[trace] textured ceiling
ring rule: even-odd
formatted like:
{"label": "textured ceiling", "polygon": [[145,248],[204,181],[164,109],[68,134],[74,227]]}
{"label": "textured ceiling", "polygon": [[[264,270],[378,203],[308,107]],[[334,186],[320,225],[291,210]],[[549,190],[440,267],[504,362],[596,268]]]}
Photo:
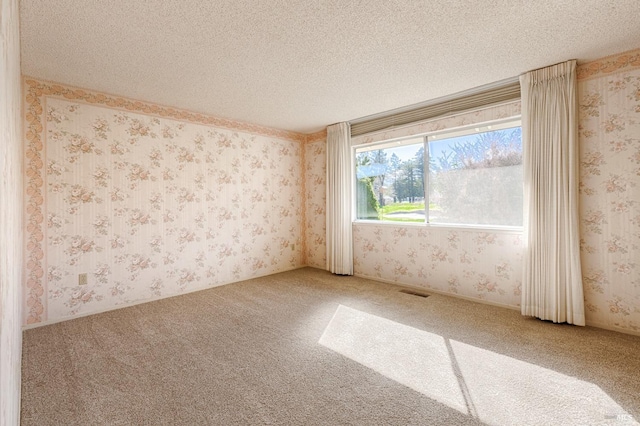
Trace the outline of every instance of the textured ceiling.
{"label": "textured ceiling", "polygon": [[327,125],[425,101],[519,75],[526,71],[573,58],[583,62],[640,47],[640,0],[461,0],[409,1],[246,0],[21,0],[22,71],[24,75],[246,122],[306,133],[316,131]]}

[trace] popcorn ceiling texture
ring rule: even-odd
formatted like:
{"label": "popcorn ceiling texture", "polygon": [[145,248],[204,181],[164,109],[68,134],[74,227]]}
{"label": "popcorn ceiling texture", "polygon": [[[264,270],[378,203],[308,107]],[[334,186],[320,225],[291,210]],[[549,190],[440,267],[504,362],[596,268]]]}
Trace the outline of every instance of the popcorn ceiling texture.
{"label": "popcorn ceiling texture", "polygon": [[21,0],[22,71],[25,75],[256,124],[307,133],[335,123],[414,104],[515,76],[529,70],[574,58],[581,62],[592,61],[604,55],[638,48],[640,4],[637,0],[508,1],[475,2],[463,1],[410,1],[340,2],[329,0],[306,2],[279,0],[260,2],[225,0],[158,0],[139,2],[120,0],[61,0],[46,5],[40,0]]}

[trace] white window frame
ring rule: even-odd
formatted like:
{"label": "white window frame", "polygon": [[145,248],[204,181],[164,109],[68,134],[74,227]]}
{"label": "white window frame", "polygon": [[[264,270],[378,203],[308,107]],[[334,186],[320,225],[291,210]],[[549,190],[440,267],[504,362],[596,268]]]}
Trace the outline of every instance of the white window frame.
{"label": "white window frame", "polygon": [[[351,162],[353,169],[352,176],[353,194],[352,216],[354,224],[364,224],[390,226],[429,227],[461,229],[477,229],[513,231],[523,231],[523,226],[491,225],[482,224],[430,223],[429,218],[429,177],[430,173],[429,164],[430,157],[429,142],[434,141],[485,132],[517,127],[521,127],[521,115],[507,118],[430,132],[421,133],[409,136],[362,144],[352,146],[352,158]],[[355,161],[357,154],[364,152],[390,148],[398,146],[409,145],[408,141],[419,139],[423,138],[424,156],[424,178],[423,186],[425,205],[425,222],[401,222],[380,220],[358,219],[357,214],[356,183],[357,179]]]}

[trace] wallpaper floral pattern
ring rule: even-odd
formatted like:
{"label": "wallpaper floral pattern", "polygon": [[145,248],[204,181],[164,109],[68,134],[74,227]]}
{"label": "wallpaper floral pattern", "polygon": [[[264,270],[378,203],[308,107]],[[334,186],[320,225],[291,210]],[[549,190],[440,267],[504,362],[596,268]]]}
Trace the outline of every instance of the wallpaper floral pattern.
{"label": "wallpaper floral pattern", "polygon": [[306,265],[324,269],[326,265],[326,215],[325,211],[326,205],[326,137],[310,140],[305,145],[305,162],[304,166],[305,180],[305,186],[306,234]]}
{"label": "wallpaper floral pattern", "polygon": [[[640,332],[640,68],[631,70],[623,66],[612,68],[615,72],[579,81],[580,198],[581,247],[587,321],[589,324]],[[592,66],[588,70],[607,70],[613,67],[604,65]],[[634,65],[633,60],[617,61],[613,64]],[[635,60],[635,64],[640,65],[639,54],[627,56]]]}
{"label": "wallpaper floral pattern", "polygon": [[522,232],[484,231],[437,227],[384,225],[357,223],[354,227],[354,269],[358,275],[474,298],[506,306],[520,306],[522,264]]}
{"label": "wallpaper floral pattern", "polygon": [[[32,189],[42,184],[42,280],[28,289],[27,322],[38,322],[109,309],[120,305],[178,294],[184,292],[303,266],[303,204],[300,199],[303,186],[302,163],[303,144],[299,141],[249,133],[52,97],[43,97],[42,108],[44,143],[41,174],[29,174]],[[31,220],[31,243],[38,240],[37,220]],[[79,285],[78,277],[82,273],[88,273],[88,285]],[[30,206],[37,206],[32,193]]]}

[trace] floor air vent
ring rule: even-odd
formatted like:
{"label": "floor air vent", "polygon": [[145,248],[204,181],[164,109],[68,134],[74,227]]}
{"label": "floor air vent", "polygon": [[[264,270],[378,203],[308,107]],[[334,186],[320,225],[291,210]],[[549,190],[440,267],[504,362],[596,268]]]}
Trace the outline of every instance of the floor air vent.
{"label": "floor air vent", "polygon": [[411,295],[425,298],[429,297],[429,294],[427,294],[411,290],[403,289],[399,292]]}

